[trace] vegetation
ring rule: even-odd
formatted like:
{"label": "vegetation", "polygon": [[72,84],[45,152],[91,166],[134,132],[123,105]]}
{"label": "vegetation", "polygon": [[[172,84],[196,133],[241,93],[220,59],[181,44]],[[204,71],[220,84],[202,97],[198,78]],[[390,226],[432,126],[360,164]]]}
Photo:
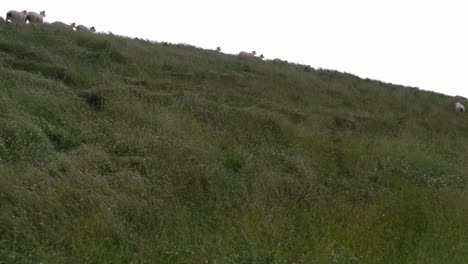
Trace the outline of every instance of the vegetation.
{"label": "vegetation", "polygon": [[454,111],[454,98],[431,92],[374,81],[335,71],[313,69],[298,65],[240,58],[186,45],[162,44],[110,35],[78,33],[52,26],[0,25],[0,263],[468,263],[468,191],[467,186],[468,116]]}

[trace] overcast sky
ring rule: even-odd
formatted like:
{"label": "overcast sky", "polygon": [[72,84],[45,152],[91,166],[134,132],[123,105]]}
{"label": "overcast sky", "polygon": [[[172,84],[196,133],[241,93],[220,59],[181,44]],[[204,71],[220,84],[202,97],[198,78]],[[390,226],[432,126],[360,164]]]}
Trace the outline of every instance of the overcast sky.
{"label": "overcast sky", "polygon": [[98,32],[112,32],[116,34],[177,43],[185,43],[201,47],[214,49],[219,45],[226,54],[253,50],[269,59],[277,58],[323,68],[347,72],[363,77],[435,91],[451,95],[462,95],[468,97],[468,9],[462,0],[425,1],[421,0],[290,0],[286,1],[242,0],[233,1],[215,0],[173,0],[91,1],[16,0],[0,2],[0,12],[3,18],[8,10],[46,11],[46,22],[60,21],[95,26]]}

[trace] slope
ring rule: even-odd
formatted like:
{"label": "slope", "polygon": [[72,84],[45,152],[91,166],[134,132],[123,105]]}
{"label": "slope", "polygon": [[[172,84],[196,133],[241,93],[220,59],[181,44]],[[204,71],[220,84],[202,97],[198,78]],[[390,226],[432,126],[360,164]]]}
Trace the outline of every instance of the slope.
{"label": "slope", "polygon": [[26,26],[0,25],[0,262],[35,263],[390,263],[468,263],[468,201],[467,186],[468,121],[465,115],[453,111],[456,98],[356,77],[350,74],[320,69],[305,70],[301,65],[241,58],[181,44],[154,43],[111,35],[78,33],[51,26]]}

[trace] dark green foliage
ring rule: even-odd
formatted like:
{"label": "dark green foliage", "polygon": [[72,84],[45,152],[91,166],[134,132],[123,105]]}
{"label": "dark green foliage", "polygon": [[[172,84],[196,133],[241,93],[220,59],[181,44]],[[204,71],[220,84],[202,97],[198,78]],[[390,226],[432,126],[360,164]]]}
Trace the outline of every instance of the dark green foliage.
{"label": "dark green foliage", "polygon": [[25,120],[10,120],[0,120],[0,160],[4,161],[13,162],[39,160],[43,160],[43,156],[49,154],[50,148],[50,143],[46,135],[40,128]]}
{"label": "dark green foliage", "polygon": [[42,75],[47,78],[52,78],[70,85],[75,85],[80,82],[75,80],[72,75],[66,68],[47,63],[39,63],[31,61],[17,60],[10,60],[6,62],[11,68],[18,70],[26,71],[35,74],[37,73]]}
{"label": "dark green foliage", "polygon": [[0,30],[0,263],[468,263],[468,196],[467,192],[468,122],[466,115],[455,112],[453,103],[462,99],[358,77],[354,75],[276,60],[264,61],[228,55],[183,44],[159,43],[110,35],[81,33],[48,25],[23,25],[3,24]]}
{"label": "dark green foliage", "polygon": [[122,63],[122,64],[127,62],[126,58],[122,55],[113,47],[109,41],[91,36],[88,34],[81,34],[76,39],[76,44],[81,47],[86,48],[89,52],[87,56],[88,59],[95,63],[111,61],[111,62]]}
{"label": "dark green foliage", "polygon": [[98,111],[103,109],[105,101],[105,98],[102,96],[93,92],[87,91],[81,91],[79,94],[79,96],[83,98],[88,105],[93,109]]}
{"label": "dark green foliage", "polygon": [[13,42],[9,40],[2,40],[0,43],[0,51],[6,53],[15,57],[19,59],[36,61],[34,60],[45,60],[45,58],[28,47],[22,44],[17,42]]}
{"label": "dark green foliage", "polygon": [[245,159],[241,156],[239,154],[227,153],[225,158],[223,162],[224,167],[232,171],[237,173],[238,172],[244,167],[245,163]]}

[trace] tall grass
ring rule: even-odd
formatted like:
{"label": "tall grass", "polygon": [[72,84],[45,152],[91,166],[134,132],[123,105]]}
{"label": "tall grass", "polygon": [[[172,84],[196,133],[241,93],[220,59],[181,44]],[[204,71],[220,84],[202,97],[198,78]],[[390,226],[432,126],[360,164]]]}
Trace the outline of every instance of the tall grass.
{"label": "tall grass", "polygon": [[301,65],[246,59],[189,46],[150,42],[100,34],[84,34],[47,26],[0,25],[0,263],[464,263],[468,262],[468,196],[467,192],[468,122],[465,115],[454,112],[454,98],[417,89],[388,84],[334,71],[305,68]]}

